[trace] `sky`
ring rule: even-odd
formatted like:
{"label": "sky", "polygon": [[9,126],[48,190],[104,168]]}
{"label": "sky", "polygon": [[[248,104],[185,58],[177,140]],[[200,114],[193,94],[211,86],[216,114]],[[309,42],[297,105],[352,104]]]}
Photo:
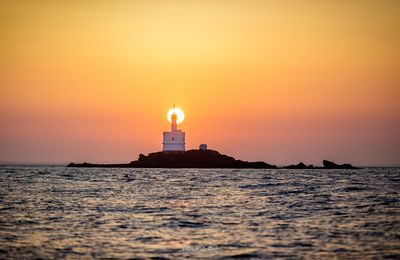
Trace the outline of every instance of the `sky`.
{"label": "sky", "polygon": [[186,132],[186,149],[197,149],[199,144],[206,143],[209,148],[245,160],[255,161],[260,160],[279,165],[302,162],[321,166],[323,159],[362,165],[392,166],[400,163],[400,1],[289,1],[167,1],[0,1],[0,162],[38,162],[55,163],[78,162],[128,162],[137,159],[138,155],[162,150],[162,132],[170,129],[166,114],[174,104],[185,111],[185,121],[178,126]]}

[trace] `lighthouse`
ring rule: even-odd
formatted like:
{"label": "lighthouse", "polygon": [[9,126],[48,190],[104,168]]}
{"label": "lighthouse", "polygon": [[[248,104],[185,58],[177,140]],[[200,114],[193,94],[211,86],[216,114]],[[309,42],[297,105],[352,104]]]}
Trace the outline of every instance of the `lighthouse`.
{"label": "lighthouse", "polygon": [[[169,132],[163,132],[163,152],[184,152],[185,150],[185,134],[186,133],[181,130],[179,130],[177,126],[179,121],[183,121],[183,111],[178,108],[174,108],[170,110],[170,111],[167,116],[169,121],[171,122],[171,131]],[[177,119],[179,115],[181,118]]]}

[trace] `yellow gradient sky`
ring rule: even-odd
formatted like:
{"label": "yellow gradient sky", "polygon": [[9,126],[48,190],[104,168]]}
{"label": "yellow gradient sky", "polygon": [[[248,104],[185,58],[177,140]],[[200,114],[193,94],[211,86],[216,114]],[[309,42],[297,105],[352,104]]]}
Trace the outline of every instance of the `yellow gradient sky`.
{"label": "yellow gradient sky", "polygon": [[162,132],[169,129],[166,112],[174,103],[185,111],[186,119],[180,126],[187,134],[187,148],[197,148],[199,143],[207,143],[209,147],[245,160],[262,160],[280,165],[300,162],[320,164],[323,158],[362,165],[400,165],[400,1],[168,1],[0,1],[0,162],[67,162],[71,161],[124,162],[136,159],[139,154],[161,150]]}

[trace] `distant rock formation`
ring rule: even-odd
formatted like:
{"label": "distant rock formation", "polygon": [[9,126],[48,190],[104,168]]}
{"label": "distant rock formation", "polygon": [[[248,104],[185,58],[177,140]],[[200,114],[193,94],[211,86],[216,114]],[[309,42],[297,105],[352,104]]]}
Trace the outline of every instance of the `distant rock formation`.
{"label": "distant rock formation", "polygon": [[357,167],[355,167],[350,164],[337,164],[333,162],[325,160],[323,160],[323,167],[315,167],[312,165],[306,165],[302,162],[296,165],[290,165],[282,167],[282,168],[287,169],[360,169]]}
{"label": "distant rock formation", "polygon": [[294,165],[285,166],[282,168],[289,169],[314,169],[314,166],[312,165],[307,165],[309,166],[306,165],[302,162],[298,163],[300,164]]}
{"label": "distant rock formation", "polygon": [[337,164],[333,162],[327,160],[323,160],[323,164],[325,169],[357,169],[359,168],[352,166],[354,165],[348,164]]}
{"label": "distant rock formation", "polygon": [[77,164],[71,163],[66,167],[104,167],[113,168],[117,167],[126,168],[243,168],[266,169],[275,169],[279,167],[261,161],[253,162],[242,161],[226,155],[221,154],[214,150],[191,150],[183,152],[161,152],[151,153],[146,156],[140,153],[138,160],[125,164],[93,164],[87,163]]}
{"label": "distant rock formation", "polygon": [[[66,167],[91,167],[114,168],[242,168],[265,169],[277,169],[278,167],[261,161],[253,162],[249,162],[235,159],[235,158],[222,154],[214,150],[190,150],[182,152],[157,152],[146,155],[140,154],[138,160],[122,164],[93,164],[85,162],[77,164],[71,163]],[[285,169],[360,169],[349,164],[337,164],[331,161],[323,160],[323,167],[315,167],[312,165],[307,165],[302,162],[295,165],[290,165],[281,167]]]}

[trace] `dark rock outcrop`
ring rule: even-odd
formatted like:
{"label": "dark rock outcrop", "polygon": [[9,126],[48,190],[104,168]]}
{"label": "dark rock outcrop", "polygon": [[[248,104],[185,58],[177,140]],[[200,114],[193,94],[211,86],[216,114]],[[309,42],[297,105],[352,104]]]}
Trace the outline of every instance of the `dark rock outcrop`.
{"label": "dark rock outcrop", "polygon": [[[149,155],[140,154],[138,160],[129,163],[115,164],[93,164],[85,162],[77,164],[71,163],[66,167],[91,167],[114,168],[243,168],[266,169],[277,169],[278,167],[261,161],[253,162],[249,162],[235,159],[235,158],[222,154],[214,150],[191,150],[183,152],[158,152],[147,154]],[[281,167],[285,169],[360,169],[349,164],[337,164],[331,161],[323,160],[323,167],[315,167],[312,165],[307,165],[302,162],[295,165],[290,165]]]}
{"label": "dark rock outcrop", "polygon": [[282,167],[282,168],[287,169],[360,169],[349,164],[337,164],[333,162],[325,160],[323,160],[323,167],[315,167],[311,164],[312,165],[306,165],[302,162],[296,165],[290,165]]}
{"label": "dark rock outcrop", "polygon": [[245,168],[268,169],[275,169],[278,167],[261,161],[255,162],[250,162],[239,160],[229,156],[221,154],[214,150],[190,150],[183,152],[161,152],[151,153],[146,156],[140,153],[138,160],[125,164],[87,164],[89,163],[77,164],[71,163],[66,167],[105,167],[112,168],[116,167],[129,168]]}
{"label": "dark rock outcrop", "polygon": [[337,164],[333,162],[327,160],[323,160],[323,164],[325,169],[357,169],[359,168],[352,166],[354,165],[348,164]]}
{"label": "dark rock outcrop", "polygon": [[298,163],[300,164],[294,165],[285,166],[282,168],[289,169],[314,169],[314,166],[312,165],[307,165],[309,166],[306,165],[302,162]]}

